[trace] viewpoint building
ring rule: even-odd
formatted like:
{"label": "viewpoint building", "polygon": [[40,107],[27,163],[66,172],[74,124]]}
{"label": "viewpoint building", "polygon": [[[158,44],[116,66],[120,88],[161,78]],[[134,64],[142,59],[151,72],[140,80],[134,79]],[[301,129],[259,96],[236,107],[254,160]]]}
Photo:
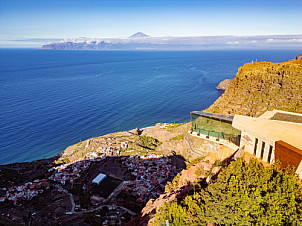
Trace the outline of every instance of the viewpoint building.
{"label": "viewpoint building", "polygon": [[217,141],[223,140],[228,141],[239,146],[240,144],[240,139],[241,131],[233,127],[232,126],[233,116],[229,115],[225,115],[198,111],[194,111],[189,115],[191,115],[192,131],[193,134],[201,137],[210,138],[216,138]]}
{"label": "viewpoint building", "polygon": [[295,168],[296,171],[302,180],[302,114],[276,110],[266,112],[258,118],[246,116],[238,115],[233,116],[202,112],[197,111],[191,112],[191,118],[192,128],[191,133],[196,136],[205,139],[215,138],[216,141],[224,145],[230,143],[234,145],[233,149],[240,148],[262,160],[271,164],[278,160],[281,162],[281,167],[285,167],[289,165]]}
{"label": "viewpoint building", "polygon": [[276,110],[264,112],[264,114],[257,118],[239,115],[235,115],[232,124],[233,127],[241,131],[241,136],[240,147],[244,149],[244,151],[254,155],[259,158],[269,163],[273,163],[278,159],[281,163],[281,167],[285,167],[288,165],[293,166],[302,179],[302,114]]}

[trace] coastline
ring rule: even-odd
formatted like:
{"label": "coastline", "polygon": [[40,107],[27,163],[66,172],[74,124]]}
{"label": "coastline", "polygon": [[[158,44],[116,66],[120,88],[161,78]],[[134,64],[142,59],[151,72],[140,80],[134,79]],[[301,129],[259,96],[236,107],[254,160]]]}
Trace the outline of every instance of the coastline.
{"label": "coastline", "polygon": [[[54,158],[55,160],[59,159],[65,152],[67,148],[75,145],[82,142],[87,142],[85,141],[90,140],[98,137],[100,136],[95,136],[97,137],[91,137],[84,140],[81,140],[77,143],[71,144],[71,145],[66,147],[63,151],[59,152],[59,153],[49,157],[32,160],[27,161],[10,163],[4,164],[0,164],[0,166],[7,166],[17,164],[25,164],[38,162],[43,161],[47,161],[52,162]],[[161,123],[157,123],[154,125],[148,126],[140,128],[136,128],[126,131],[119,131],[105,134],[99,137],[109,136],[108,135],[124,132],[128,132],[133,131],[138,129],[142,132],[146,130],[154,128],[156,125],[161,124],[167,124],[165,125],[174,124],[176,123],[167,123],[159,122]],[[185,122],[183,123],[187,123],[189,122]],[[180,124],[182,124],[181,122]]]}
{"label": "coastline", "polygon": [[[55,160],[59,159],[64,153],[68,147],[78,144],[76,143],[67,147],[61,152],[55,155],[48,158],[42,158],[30,161],[18,162],[11,163],[5,164],[0,164],[0,167],[14,165],[18,165],[31,163],[35,163],[43,161],[43,162],[47,162],[51,163]],[[126,131],[122,131],[105,134],[100,137],[111,135],[109,134],[113,134],[121,132],[127,132],[132,131],[137,129],[139,128],[137,128]],[[155,125],[151,126],[149,126],[141,128],[140,127],[139,130],[143,131],[150,128],[155,127]],[[81,141],[78,142],[78,143],[87,141],[88,140],[93,139],[98,137],[92,137],[85,140]]]}
{"label": "coastline", "polygon": [[[15,163],[0,166],[2,190],[2,198],[0,192],[0,197],[9,214],[16,209],[21,210],[17,215],[24,218],[28,214],[21,211],[25,209],[36,215],[33,219],[44,220],[45,213],[55,222],[71,222],[75,219],[87,223],[86,220],[101,216],[102,212],[97,212],[105,206],[114,207],[115,209],[108,209],[108,217],[112,210],[116,213],[120,213],[122,208],[132,215],[126,224],[137,225],[133,222],[148,220],[150,224],[156,220],[154,213],[161,214],[159,207],[164,203],[181,200],[190,195],[193,189],[195,194],[194,183],[202,183],[213,184],[221,170],[230,164],[239,148],[231,148],[216,139],[199,139],[204,136],[191,136],[190,132],[194,127],[194,121],[185,123],[158,123],[154,125],[125,131],[109,133],[98,137],[92,137],[69,146],[61,153],[53,157],[29,162]],[[223,95],[216,100],[210,108],[223,98],[231,91],[235,93],[239,90],[232,84]],[[93,182],[100,175],[105,178],[103,182]],[[102,195],[110,186],[111,191],[109,196]],[[239,70],[234,80],[238,79],[242,70]],[[245,161],[241,157],[239,161]],[[254,68],[255,64],[249,65]]]}
{"label": "coastline", "polygon": [[[295,60],[293,61],[289,61],[281,63],[263,63],[265,62],[259,63],[252,63],[246,64],[240,68],[238,73],[234,79],[233,81],[238,83],[238,78],[242,73],[243,75],[242,69],[247,68],[244,70],[251,74],[253,73],[249,71],[252,70],[256,67],[262,69],[263,65],[267,65],[277,67],[284,65],[296,63],[299,64],[299,60]],[[229,102],[228,98],[227,100],[226,98],[228,93],[234,92],[235,88],[236,90],[235,84],[232,83],[229,90],[228,88],[218,99],[217,98],[207,110],[211,112],[214,112],[216,111],[223,114],[225,103]],[[41,160],[50,159],[58,155],[63,155],[65,151],[68,147],[61,151],[57,154],[57,153],[47,158],[41,158],[34,160],[30,161],[26,161],[16,162],[15,163],[20,163],[32,162]],[[140,130],[147,130],[152,128],[156,126],[157,125],[150,125],[152,126],[148,126],[140,128]],[[265,111],[263,109],[260,111],[255,110],[255,114],[257,115],[261,113],[261,111]],[[233,106],[232,110],[242,110],[242,108],[234,107]],[[14,164],[14,163],[9,163],[7,164],[2,164],[0,165],[5,165]],[[246,112],[239,112],[239,114],[246,114]],[[113,133],[108,133],[104,135],[101,136],[106,136]],[[94,138],[96,137],[92,137],[85,140],[89,140]],[[235,107],[236,105],[236,100],[234,103]],[[245,97],[245,94],[240,96]],[[213,111],[212,107],[216,109]],[[269,89],[267,89],[263,91],[267,91]],[[233,114],[235,113],[230,111],[231,113]],[[75,143],[70,146],[77,144]],[[242,88],[241,90],[246,90]],[[285,101],[282,102],[286,103]],[[283,106],[286,107],[286,105]],[[264,95],[267,96],[269,95]],[[230,98],[233,99],[235,98]],[[115,132],[118,133],[120,132]]]}
{"label": "coastline", "polygon": [[[151,53],[145,54],[140,53],[122,54],[98,52],[92,53],[95,57],[91,58],[91,52],[65,52],[57,56],[53,53],[11,50],[9,55],[4,50],[3,54],[12,57],[4,60],[1,66],[2,75],[5,80],[2,100],[0,104],[3,108],[3,113],[5,120],[0,130],[2,145],[0,149],[0,164],[34,161],[40,159],[50,158],[64,151],[68,146],[93,137],[119,131],[125,131],[135,128],[148,127],[158,122],[184,122],[189,119],[189,111],[194,110],[204,109],[211,105],[222,93],[214,87],[226,77],[236,74],[237,69],[245,62],[249,62],[259,56],[264,60],[280,61],[293,55],[291,51],[273,53],[268,51],[246,52],[227,51],[219,53],[221,57],[217,58],[214,53],[204,52]],[[43,59],[49,59],[53,64],[54,68],[49,68]],[[24,86],[20,80],[22,76],[24,82],[35,81],[34,85],[29,84]],[[10,69],[7,62],[15,59],[16,64]],[[26,65],[30,68],[35,69],[37,73],[33,73],[29,70],[24,70]],[[36,94],[41,90],[46,99],[42,99]],[[116,76],[117,81],[124,81],[114,84],[111,76]],[[10,95],[14,93],[18,94],[20,89],[24,90],[24,95]],[[214,61],[220,67],[214,68],[209,67]],[[126,86],[121,86],[126,78],[130,79]],[[133,99],[139,103],[135,106],[130,106]],[[50,76],[40,77],[45,71]],[[91,59],[92,65],[88,64],[90,61],[80,59]],[[119,56],[121,63],[115,63]],[[53,93],[54,97],[45,94],[48,93]],[[111,63],[109,67],[105,60]],[[163,97],[162,92],[168,93]],[[172,66],[181,64],[181,71],[179,66]],[[13,84],[21,84],[19,87]],[[159,60],[164,57],[165,61]],[[225,59],[229,60],[226,65]],[[145,72],[147,76],[142,76]],[[92,88],[87,90],[87,86]],[[11,87],[8,91],[7,87]],[[31,106],[35,106],[33,110]]]}

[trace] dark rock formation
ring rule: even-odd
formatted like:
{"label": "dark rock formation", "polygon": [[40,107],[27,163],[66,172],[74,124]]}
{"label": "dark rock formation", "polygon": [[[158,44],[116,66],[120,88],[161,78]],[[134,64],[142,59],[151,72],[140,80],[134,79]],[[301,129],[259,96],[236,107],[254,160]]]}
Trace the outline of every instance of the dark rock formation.
{"label": "dark rock formation", "polygon": [[129,133],[136,135],[141,135],[142,132],[143,131],[138,128],[135,129],[129,131]]}

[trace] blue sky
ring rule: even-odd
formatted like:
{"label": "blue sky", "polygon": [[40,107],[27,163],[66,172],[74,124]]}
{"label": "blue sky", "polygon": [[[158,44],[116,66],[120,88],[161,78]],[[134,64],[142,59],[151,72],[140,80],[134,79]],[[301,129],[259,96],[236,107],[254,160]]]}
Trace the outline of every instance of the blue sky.
{"label": "blue sky", "polygon": [[[35,45],[43,39],[55,39],[85,37],[108,38],[120,38],[127,37],[136,32],[140,31],[152,36],[191,36],[224,35],[269,35],[302,34],[301,16],[302,0],[281,0],[263,1],[256,0],[252,1],[244,0],[169,0],[142,0],[138,1],[128,0],[118,1],[112,0],[108,1],[96,0],[0,0],[0,46],[21,45],[26,46]],[[11,41],[14,40],[26,40],[35,39],[28,41]]]}

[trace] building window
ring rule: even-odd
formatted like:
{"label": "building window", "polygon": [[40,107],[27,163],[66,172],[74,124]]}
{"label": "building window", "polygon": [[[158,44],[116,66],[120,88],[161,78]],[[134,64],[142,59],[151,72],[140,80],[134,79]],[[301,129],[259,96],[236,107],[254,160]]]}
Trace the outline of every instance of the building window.
{"label": "building window", "polygon": [[261,153],[261,159],[263,159],[265,146],[265,142],[262,142]]}
{"label": "building window", "polygon": [[258,143],[258,139],[256,137],[255,142],[254,151],[254,155],[256,155],[257,147]]}
{"label": "building window", "polygon": [[233,143],[234,143],[238,146],[241,144],[238,142],[240,139],[241,131],[236,129],[232,126],[233,116],[227,116],[204,112],[200,112],[194,111],[196,112],[191,112],[191,117],[192,127],[193,131],[197,133],[198,134],[204,135],[207,137],[205,138],[214,137],[218,139],[218,140],[222,139],[224,140],[228,140]]}
{"label": "building window", "polygon": [[272,162],[271,161],[271,158],[273,147],[271,144],[269,148],[268,159],[268,163]]}

